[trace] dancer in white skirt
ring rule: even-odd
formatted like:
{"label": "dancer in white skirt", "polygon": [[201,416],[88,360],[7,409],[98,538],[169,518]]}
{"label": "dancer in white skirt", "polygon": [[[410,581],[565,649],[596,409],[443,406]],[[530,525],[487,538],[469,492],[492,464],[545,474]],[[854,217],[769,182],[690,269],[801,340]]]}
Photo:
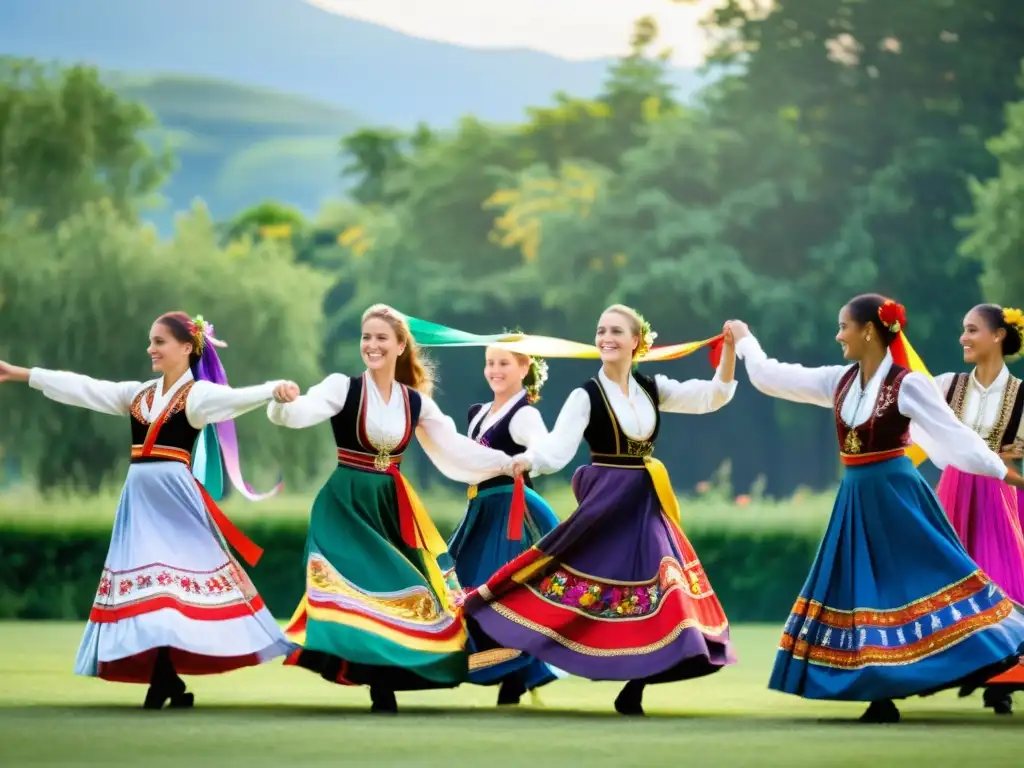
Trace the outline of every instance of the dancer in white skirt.
{"label": "dancer in white skirt", "polygon": [[[145,708],[190,707],[195,700],[178,675],[212,674],[259,664],[285,655],[294,647],[287,641],[241,566],[228,550],[229,542],[252,566],[263,552],[234,527],[191,472],[192,451],[202,430],[267,404],[271,399],[292,400],[300,390],[290,381],[236,389],[229,388],[216,352],[212,326],[177,311],[161,316],[151,328],[149,350],[153,370],[163,377],[147,382],[107,382],[64,371],[19,368],[0,361],[0,381],[25,381],[52,400],[130,419],[132,441],[130,466],[116,514],[110,546],[76,664],[75,673],[113,681],[149,684]],[[242,494],[252,497],[236,469],[228,455],[229,472]],[[234,431],[220,432],[234,446]]]}

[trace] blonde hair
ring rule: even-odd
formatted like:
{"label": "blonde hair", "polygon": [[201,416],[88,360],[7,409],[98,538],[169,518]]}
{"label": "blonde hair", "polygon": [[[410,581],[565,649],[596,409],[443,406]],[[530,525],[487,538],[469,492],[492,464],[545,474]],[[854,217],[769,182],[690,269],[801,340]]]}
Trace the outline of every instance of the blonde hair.
{"label": "blonde hair", "polygon": [[423,353],[417,344],[404,317],[391,307],[385,304],[375,304],[367,309],[362,316],[361,323],[365,324],[369,319],[379,319],[387,322],[394,332],[399,344],[405,344],[405,349],[396,361],[395,380],[429,397],[433,393],[435,381],[435,372],[433,364]]}
{"label": "blonde hair", "polygon": [[643,326],[644,322],[639,313],[634,309],[628,306],[621,304],[613,304],[605,309],[602,314],[611,313],[616,313],[626,318],[630,333],[638,339],[637,346],[633,353],[634,358],[638,357],[646,351]]}

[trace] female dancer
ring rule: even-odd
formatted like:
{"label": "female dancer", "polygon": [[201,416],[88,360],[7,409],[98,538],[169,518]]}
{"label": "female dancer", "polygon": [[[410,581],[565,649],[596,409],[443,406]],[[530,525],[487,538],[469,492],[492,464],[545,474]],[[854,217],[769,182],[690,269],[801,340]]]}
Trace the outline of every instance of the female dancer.
{"label": "female dancer", "polygon": [[629,680],[614,703],[618,713],[643,716],[642,697],[645,685],[699,677],[736,662],[730,646],[727,619],[698,558],[679,525],[679,507],[663,465],[652,457],[660,426],[660,412],[702,414],[721,409],[735,393],[733,348],[728,344],[713,380],[678,382],[661,375],[652,378],[630,371],[633,361],[650,347],[654,334],[635,310],[616,304],[601,314],[595,338],[603,365],[597,376],[570,394],[549,437],[517,459],[517,466],[532,467],[534,472],[557,471],[571,460],[584,438],[591,450],[591,463],[577,470],[572,485],[579,505],[575,512],[531,549],[507,565],[466,598],[466,612],[498,645],[522,650],[568,673],[595,680]]}
{"label": "female dancer", "polygon": [[[1021,380],[1010,375],[1005,362],[1020,353],[1024,336],[1024,317],[1019,310],[1003,308],[992,303],[975,306],[965,317],[960,339],[965,362],[976,365],[972,373],[949,373],[936,376],[936,382],[959,419],[982,437],[992,451],[999,452],[1004,460],[1012,460],[1024,443],[1024,391],[1021,387]],[[967,551],[985,573],[1018,605],[1024,605],[1024,539],[1019,508],[1018,490],[992,477],[967,474],[950,465],[944,470],[937,488],[938,497]],[[985,705],[998,714],[1012,714],[1012,699],[1009,690],[996,686],[987,688],[984,695]]]}
{"label": "female dancer", "polygon": [[727,325],[754,387],[771,396],[834,409],[841,459],[846,468],[825,536],[803,589],[787,621],[769,685],[772,689],[809,698],[872,702],[860,720],[867,722],[898,722],[900,714],[892,700],[982,680],[1014,664],[1024,642],[1024,619],[965,551],[929,486],[904,454],[913,438],[939,466],[953,464],[963,471],[991,476],[1022,487],[1024,478],[1007,468],[978,435],[956,420],[927,376],[907,370],[903,332],[906,322],[903,307],[874,293],[853,298],[840,312],[837,340],[851,365],[810,368],[769,360],[745,324],[736,320]]}
{"label": "female dancer", "polygon": [[19,368],[0,362],[0,381],[25,381],[52,400],[113,415],[129,416],[132,437],[131,462],[117,511],[110,546],[75,668],[77,674],[122,682],[149,683],[144,708],[192,707],[194,698],[178,675],[212,674],[259,664],[288,653],[291,648],[244,571],[229,551],[224,538],[254,565],[261,551],[233,527],[189,470],[196,441],[205,426],[226,421],[263,405],[275,397],[288,398],[293,384],[279,381],[235,390],[225,385],[226,378],[216,352],[212,326],[179,311],[160,316],[151,327],[148,353],[160,378],[145,383],[101,381],[69,372]]}
{"label": "female dancer", "polygon": [[395,691],[458,686],[468,675],[465,628],[452,603],[461,590],[448,558],[445,545],[411,486],[400,473],[401,459],[415,432],[422,448],[437,468],[456,482],[477,483],[513,468],[509,455],[481,445],[460,434],[429,396],[433,381],[402,316],[386,305],[373,305],[363,314],[360,350],[367,371],[356,378],[333,374],[291,403],[271,403],[267,412],[272,423],[291,428],[306,428],[330,419],[337,447],[338,466],[316,497],[312,508],[306,555],[306,591],[285,633],[302,647],[285,662],[313,670],[329,681],[347,685],[369,685],[373,712],[397,713]]}
{"label": "female dancer", "polygon": [[[460,584],[467,588],[479,586],[504,565],[530,547],[557,525],[558,519],[545,501],[532,490],[532,480],[524,475],[525,488],[514,490],[513,479],[506,475],[497,475],[469,489],[469,503],[464,517],[448,545]],[[547,377],[547,367],[543,360],[489,346],[486,351],[484,374],[494,394],[493,402],[473,405],[469,411],[468,436],[480,443],[510,455],[518,455],[549,435],[539,411],[533,406]],[[498,648],[469,618],[470,682],[482,685],[499,684],[498,706],[518,704],[522,694],[554,680],[557,676],[548,665],[514,649]]]}

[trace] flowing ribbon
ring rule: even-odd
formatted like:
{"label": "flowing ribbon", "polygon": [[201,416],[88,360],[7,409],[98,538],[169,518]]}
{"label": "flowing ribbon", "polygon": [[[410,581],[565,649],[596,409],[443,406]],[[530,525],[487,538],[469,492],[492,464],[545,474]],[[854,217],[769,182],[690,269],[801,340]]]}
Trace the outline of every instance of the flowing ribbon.
{"label": "flowing ribbon", "polygon": [[437,557],[447,552],[446,542],[440,534],[415,490],[399,470],[398,465],[392,463],[385,472],[394,480],[398,505],[400,532],[405,544],[411,548],[426,551],[427,555],[423,559],[431,584],[438,598],[447,601],[449,611],[455,611],[449,596],[448,585],[437,563]]}
{"label": "flowing ribbon", "polygon": [[[913,372],[921,373],[928,377],[932,378],[930,373],[920,357],[911,345],[904,332],[900,331],[890,346],[890,350],[894,363]],[[914,466],[918,466],[928,458],[926,453],[918,444],[912,444],[906,451],[906,455],[910,458]]]}
{"label": "flowing ribbon", "polygon": [[507,529],[507,538],[512,541],[522,541],[523,531],[526,509],[526,503],[525,482],[523,476],[519,475],[514,479],[509,518]]}
{"label": "flowing ribbon", "polygon": [[681,513],[678,499],[673,490],[667,469],[661,461],[651,456],[644,459],[645,468],[652,480],[655,492],[665,514],[676,528],[681,530]]}
{"label": "flowing ribbon", "polygon": [[[418,345],[443,347],[450,346],[496,346],[516,353],[544,358],[599,359],[601,354],[595,345],[582,343],[556,337],[516,333],[485,335],[473,334],[403,314]],[[653,347],[638,358],[637,362],[654,362],[674,360],[687,356],[705,347],[710,347],[712,364],[715,368],[720,360],[723,334],[700,341]]]}

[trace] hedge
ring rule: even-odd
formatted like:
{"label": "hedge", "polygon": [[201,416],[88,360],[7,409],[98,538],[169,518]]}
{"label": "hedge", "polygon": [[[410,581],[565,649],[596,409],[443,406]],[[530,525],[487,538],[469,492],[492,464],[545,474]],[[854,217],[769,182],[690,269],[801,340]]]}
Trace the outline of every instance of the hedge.
{"label": "hedge", "polygon": [[[63,530],[57,529],[33,530],[21,525],[0,524],[0,619],[85,619],[90,609],[109,544],[109,530]],[[810,567],[819,542],[818,536],[809,531],[712,529],[702,528],[689,535],[731,622],[784,622]],[[297,521],[254,521],[245,526],[246,533],[267,550],[258,565],[248,571],[273,615],[279,619],[289,619],[303,591],[303,559],[306,528]]]}

